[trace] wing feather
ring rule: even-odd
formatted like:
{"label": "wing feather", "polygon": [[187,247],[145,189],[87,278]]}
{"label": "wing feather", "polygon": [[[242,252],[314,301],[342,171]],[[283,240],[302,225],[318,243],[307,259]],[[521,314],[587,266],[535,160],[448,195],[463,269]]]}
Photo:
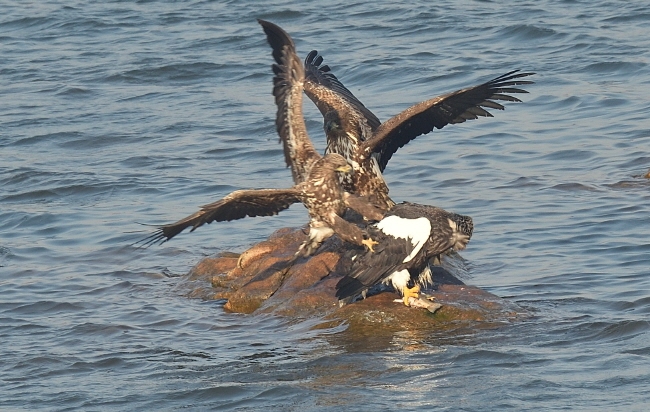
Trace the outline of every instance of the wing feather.
{"label": "wing feather", "polygon": [[398,149],[417,137],[430,132],[435,128],[440,129],[449,124],[460,123],[483,116],[488,117],[492,116],[485,108],[504,110],[503,106],[494,100],[502,101],[521,102],[518,98],[504,93],[527,93],[527,91],[511,86],[530,84],[534,82],[520,79],[534,73],[521,73],[515,70],[480,85],[463,89],[422,102],[412,106],[388,120],[379,126],[371,138],[363,142],[363,150],[369,155],[373,153],[379,153],[380,169],[383,171],[388,161]]}
{"label": "wing feather", "polygon": [[386,217],[380,222],[367,228],[369,236],[378,242],[374,252],[366,251],[357,253],[349,269],[349,274],[338,281],[336,296],[341,300],[355,296],[367,289],[383,281],[395,272],[405,269],[421,271],[420,264],[455,247],[463,249],[471,237],[473,229],[473,223],[470,217],[448,212],[443,209],[431,206],[404,202],[393,207]]}
{"label": "wing feather", "polygon": [[323,59],[316,50],[312,50],[305,59],[304,64],[306,74],[304,90],[307,95],[315,104],[318,108],[323,116],[330,111],[345,112],[354,113],[354,117],[359,120],[361,129],[369,131],[367,136],[362,136],[365,140],[381,123],[377,117],[348,89],[344,86],[332,72],[328,65],[322,65]]}
{"label": "wing feather", "polygon": [[273,81],[273,93],[277,107],[276,128],[283,146],[286,164],[291,168],[294,181],[297,184],[304,181],[313,162],[320,157],[317,153],[308,135],[302,111],[302,95],[305,72],[301,61],[297,56],[294,43],[288,34],[277,25],[263,20],[257,20],[262,26],[267,37],[268,42],[273,50],[272,54],[276,63],[273,67],[274,76]]}
{"label": "wing feather", "polygon": [[287,209],[290,205],[300,202],[300,191],[294,187],[289,189],[267,189],[237,190],[218,201],[202,206],[197,212],[171,224],[160,226],[156,232],[136,243],[146,246],[153,244],[160,244],[169,240],[189,227],[192,231],[205,224],[214,222],[237,220],[245,217],[268,216],[276,215],[281,211]]}
{"label": "wing feather", "polygon": [[406,239],[397,239],[386,235],[379,231],[369,233],[372,238],[379,243],[374,248],[374,252],[366,251],[356,256],[348,275],[344,276],[336,285],[336,297],[341,300],[358,295],[364,290],[369,288],[379,283],[386,278],[401,266],[403,258],[409,255],[414,246]]}

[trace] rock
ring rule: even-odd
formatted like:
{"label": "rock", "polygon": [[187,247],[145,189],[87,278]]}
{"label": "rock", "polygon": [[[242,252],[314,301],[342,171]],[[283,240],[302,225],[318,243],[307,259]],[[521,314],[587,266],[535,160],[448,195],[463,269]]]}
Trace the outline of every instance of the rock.
{"label": "rock", "polygon": [[[335,237],[330,238],[321,248],[317,254],[309,258],[294,258],[295,253],[306,237],[304,229],[280,229],[267,240],[259,243],[240,255],[226,254],[202,260],[189,272],[188,281],[203,280],[202,284],[210,283],[210,287],[195,287],[190,296],[208,299],[227,299],[224,309],[231,312],[250,314],[270,314],[299,320],[319,319],[322,328],[347,323],[347,330],[358,336],[367,335],[374,338],[379,333],[388,336],[396,332],[417,330],[421,333],[466,327],[495,325],[521,317],[524,313],[519,307],[478,288],[466,285],[447,270],[437,266],[434,271],[435,289],[426,292],[429,299],[416,301],[412,307],[405,306],[394,292],[382,292],[351,304],[340,307],[335,295],[335,286],[345,270],[344,265],[338,265],[340,257],[348,246]],[[451,256],[442,259],[451,263],[450,267],[458,266],[461,258]],[[383,325],[380,333],[375,326],[379,324]]]}

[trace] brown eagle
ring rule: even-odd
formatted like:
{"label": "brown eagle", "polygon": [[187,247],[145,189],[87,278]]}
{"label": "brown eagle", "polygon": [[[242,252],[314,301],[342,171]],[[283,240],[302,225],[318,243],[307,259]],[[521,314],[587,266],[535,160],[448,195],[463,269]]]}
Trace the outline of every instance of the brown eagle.
{"label": "brown eagle", "polygon": [[[297,185],[303,184],[311,173],[312,165],[317,164],[321,158],[315,149],[308,135],[302,111],[302,100],[305,77],[303,62],[298,58],[292,38],[281,28],[270,22],[258,19],[267,37],[267,41],[273,50],[272,55],[275,61],[272,67],[274,73],[273,84],[273,93],[277,107],[276,128],[283,146],[286,165],[291,168],[294,181]],[[323,182],[311,179],[310,186],[315,199],[311,204],[304,202],[309,209],[325,209],[333,216],[327,220],[322,217],[324,213],[313,215],[310,224],[310,245],[316,246],[335,232],[344,240],[358,244],[365,244],[372,251],[373,240],[358,238],[361,231],[357,226],[340,217],[348,207],[356,211],[367,220],[380,220],[383,216],[383,210],[368,202],[367,198],[346,192],[333,181]],[[304,245],[308,254],[312,250],[311,246]],[[338,193],[331,192],[336,185]]]}
{"label": "brown eagle", "polygon": [[364,233],[360,228],[340,218],[348,206],[373,220],[380,220],[382,216],[380,211],[357,197],[343,192],[338,173],[349,173],[353,170],[344,157],[337,154],[331,153],[314,160],[308,167],[308,172],[303,181],[288,189],[255,189],[234,191],[220,200],[201,207],[199,211],[174,223],[160,226],[156,232],[139,242],[144,245],[162,243],[169,240],[190,226],[191,232],[204,224],[216,221],[229,221],[248,217],[275,215],[295,203],[302,202],[310,213],[310,238],[300,247],[299,254],[306,256],[312,254],[324,240],[335,232],[344,240],[371,248],[376,243],[370,239],[364,238]]}
{"label": "brown eagle", "polygon": [[157,231],[140,242],[146,245],[165,242],[190,226],[192,231],[206,223],[234,220],[246,217],[274,215],[295,203],[302,202],[310,213],[310,230],[308,238],[297,253],[305,256],[312,254],[324,240],[336,233],[344,240],[359,245],[365,245],[371,250],[376,242],[366,237],[360,228],[342,218],[347,208],[351,208],[368,220],[381,220],[383,212],[363,198],[344,191],[338,173],[348,174],[354,171],[342,154],[329,153],[322,157],[316,151],[307,133],[302,112],[302,100],[304,76],[304,68],[302,62],[295,53],[295,47],[288,34],[274,24],[260,20],[272,48],[275,61],[273,68],[275,75],[273,93],[277,106],[276,127],[284,147],[285,159],[291,169],[295,185],[287,189],[256,189],[235,191],[218,201],[201,207],[199,211],[177,222],[159,227]]}
{"label": "brown eagle", "polygon": [[483,116],[493,117],[485,108],[503,110],[504,106],[495,101],[522,101],[508,94],[528,92],[512,86],[534,83],[530,81],[520,79],[535,73],[520,73],[517,69],[482,84],[448,93],[411,106],[383,123],[368,109],[340,82],[327,65],[322,65],[323,59],[314,49],[305,59],[306,78],[304,88],[306,94],[317,106],[324,118],[324,127],[327,138],[327,153],[340,153],[353,165],[354,172],[344,184],[346,190],[364,196],[387,209],[395,204],[388,195],[388,188],[381,174],[391,157],[398,149],[417,137],[450,124],[460,123]]}

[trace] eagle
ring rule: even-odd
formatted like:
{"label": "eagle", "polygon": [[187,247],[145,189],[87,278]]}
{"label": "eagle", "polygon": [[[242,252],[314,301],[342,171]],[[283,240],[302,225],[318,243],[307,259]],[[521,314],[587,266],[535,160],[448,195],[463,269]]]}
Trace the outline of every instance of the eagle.
{"label": "eagle", "polygon": [[420,288],[432,283],[431,272],[428,264],[430,259],[439,260],[441,255],[451,250],[464,250],[472,235],[473,223],[471,217],[448,212],[441,208],[405,202],[393,207],[382,220],[368,227],[368,232],[378,243],[373,253],[350,251],[352,263],[349,273],[338,281],[336,288],[336,296],[341,304],[350,303],[360,294],[364,296],[368,288],[380,283],[390,283],[402,295],[404,304],[408,306],[410,297],[418,297]]}
{"label": "eagle", "polygon": [[[317,152],[307,132],[302,109],[303,88],[305,83],[305,72],[303,63],[297,54],[294,42],[282,28],[270,22],[258,19],[267,37],[275,62],[272,66],[274,75],[273,82],[273,93],[277,107],[276,128],[283,146],[285,162],[290,167],[295,184],[299,185],[303,183],[311,168],[321,157]],[[368,197],[350,193],[339,187],[340,197],[343,201],[338,208],[328,207],[333,211],[332,218],[325,220],[321,216],[311,219],[309,241],[305,247],[307,254],[335,232],[344,240],[358,244],[362,243],[372,249],[373,239],[359,239],[360,228],[342,218],[346,206],[356,211],[367,221],[380,220],[385,210],[371,202]],[[326,195],[318,193],[321,182],[313,181],[312,186],[318,202],[323,202]],[[327,182],[329,187],[335,187],[335,182]],[[305,203],[310,209],[316,206]],[[325,157],[336,153],[326,153]]]}
{"label": "eagle", "polygon": [[398,149],[417,137],[450,124],[462,123],[480,117],[494,117],[486,109],[504,110],[504,106],[496,101],[522,102],[511,94],[528,92],[512,86],[530,84],[534,82],[521,79],[535,73],[523,73],[518,70],[511,71],[484,83],[452,92],[415,104],[383,123],[352,94],[335,76],[328,65],[323,65],[323,58],[314,49],[307,56],[304,62],[306,75],[304,91],[315,104],[323,116],[327,143],[326,153],[340,153],[352,164],[354,171],[343,184],[346,190],[366,197],[387,210],[395,204],[388,195],[388,189],[382,174],[389,160]]}
{"label": "eagle", "polygon": [[342,155],[335,153],[328,153],[322,156],[317,153],[308,135],[302,112],[302,102],[304,75],[303,63],[297,56],[293,42],[281,28],[269,22],[259,20],[273,49],[274,65],[273,94],[277,105],[276,128],[284,147],[285,160],[291,168],[294,184],[291,188],[238,190],[217,201],[201,207],[199,211],[171,224],[159,226],[157,231],[140,242],[146,245],[166,242],[190,226],[192,231],[204,224],[216,221],[227,221],[249,217],[274,215],[300,201],[308,210],[310,218],[308,239],[301,245],[296,255],[308,256],[314,253],[323,241],[335,233],[343,240],[372,249],[376,242],[366,236],[361,228],[341,217],[349,207],[369,221],[379,221],[383,216],[383,210],[375,206],[364,198],[344,191],[338,174],[350,174],[354,169]]}
{"label": "eagle", "polygon": [[229,221],[248,217],[275,215],[296,203],[302,202],[309,211],[310,219],[310,236],[301,246],[296,255],[307,256],[313,254],[325,239],[336,232],[343,240],[359,245],[364,245],[371,249],[377,243],[366,236],[360,228],[340,217],[348,207],[373,220],[380,220],[383,215],[380,210],[356,196],[343,191],[338,174],[352,172],[352,168],[343,156],[331,152],[315,160],[309,167],[308,173],[301,183],[285,189],[255,189],[234,191],[218,201],[202,206],[199,211],[176,222],[158,227],[154,233],[138,242],[144,245],[165,243],[189,227],[193,231],[202,225],[217,221]]}

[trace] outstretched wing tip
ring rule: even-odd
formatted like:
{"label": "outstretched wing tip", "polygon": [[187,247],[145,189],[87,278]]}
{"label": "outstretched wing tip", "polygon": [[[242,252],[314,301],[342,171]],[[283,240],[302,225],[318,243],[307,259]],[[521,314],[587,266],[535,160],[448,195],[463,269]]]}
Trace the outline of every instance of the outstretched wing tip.
{"label": "outstretched wing tip", "polygon": [[536,74],[535,72],[523,72],[522,73],[520,69],[516,69],[495,78],[489,81],[488,83],[495,87],[504,87],[514,85],[534,84],[534,81],[530,80],[518,80]]}
{"label": "outstretched wing tip", "polygon": [[496,101],[519,103],[523,101],[510,94],[530,93],[524,89],[512,86],[533,84],[534,82],[525,78],[536,73],[532,72],[522,72],[517,68],[479,85],[455,91],[414,105],[381,124],[372,138],[364,142],[365,150],[369,153],[379,153],[380,170],[384,169],[387,163],[396,150],[403,146],[416,137],[444,127],[448,124],[456,124],[482,117],[494,117],[487,109],[504,110],[504,106]]}
{"label": "outstretched wing tip", "polygon": [[282,30],[280,27],[273,23],[269,21],[263,19],[257,18],[257,22],[264,28],[273,28],[273,29],[277,28],[281,30]]}
{"label": "outstretched wing tip", "polygon": [[159,227],[158,229],[149,235],[131,244],[131,246],[138,248],[138,249],[145,248],[145,249],[153,245],[160,245],[166,242],[170,239],[165,235],[162,227]]}

